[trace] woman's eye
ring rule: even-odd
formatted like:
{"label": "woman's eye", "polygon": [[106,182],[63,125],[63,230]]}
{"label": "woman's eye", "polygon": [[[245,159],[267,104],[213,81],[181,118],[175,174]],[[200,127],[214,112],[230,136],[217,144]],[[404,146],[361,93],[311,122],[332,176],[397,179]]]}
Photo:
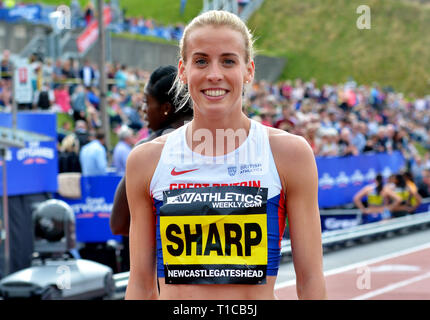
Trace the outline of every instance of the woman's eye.
{"label": "woman's eye", "polygon": [[202,59],[197,59],[196,61],[195,59],[195,64],[199,66],[203,66],[206,65],[206,60]]}
{"label": "woman's eye", "polygon": [[229,65],[234,65],[235,63],[235,61],[231,59],[225,59],[224,62],[224,64]]}

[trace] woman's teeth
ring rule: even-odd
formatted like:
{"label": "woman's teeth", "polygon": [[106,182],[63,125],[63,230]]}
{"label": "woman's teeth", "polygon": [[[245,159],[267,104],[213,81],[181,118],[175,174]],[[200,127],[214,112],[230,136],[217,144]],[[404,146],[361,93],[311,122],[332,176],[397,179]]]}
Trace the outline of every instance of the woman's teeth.
{"label": "woman's teeth", "polygon": [[225,90],[219,89],[215,89],[217,90],[204,90],[204,94],[205,94],[209,96],[216,97],[220,96],[225,95],[227,91]]}

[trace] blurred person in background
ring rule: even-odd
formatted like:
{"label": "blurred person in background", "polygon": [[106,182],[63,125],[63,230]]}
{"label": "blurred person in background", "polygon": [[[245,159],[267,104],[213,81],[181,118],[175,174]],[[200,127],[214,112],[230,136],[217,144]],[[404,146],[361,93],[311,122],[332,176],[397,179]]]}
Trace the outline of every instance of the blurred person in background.
{"label": "blurred person in background", "polygon": [[85,145],[81,148],[79,157],[83,175],[88,176],[105,175],[107,172],[107,157],[106,148],[104,147],[105,137],[105,133],[100,130],[96,131],[90,131],[90,142]]}
{"label": "blurred person in background", "polygon": [[365,134],[363,134],[362,126],[364,125],[365,127],[365,124],[357,121],[353,123],[352,128],[352,138],[351,142],[355,147],[357,149],[358,153],[362,153],[365,147],[366,143],[366,138]]}
{"label": "blurred person in background", "polygon": [[117,89],[126,89],[127,85],[127,66],[125,65],[121,65],[121,66],[116,72],[114,77],[116,86],[119,88]]}
{"label": "blurred person in background", "polygon": [[339,152],[339,150],[338,139],[339,139],[337,130],[334,128],[328,128],[322,130],[322,134],[321,147],[318,155],[321,156],[338,156]]}
{"label": "blurred person in background", "polygon": [[43,81],[51,86],[51,85],[53,81],[53,73],[54,71],[53,62],[51,58],[47,58],[46,57],[45,62],[42,66],[42,75]]}
{"label": "blurred person in background", "polygon": [[95,17],[95,10],[92,2],[90,1],[88,1],[88,2],[84,9],[84,17],[86,24],[87,27],[92,21]]}
{"label": "blurred person in background", "polygon": [[9,84],[11,79],[12,79],[12,75],[13,65],[10,59],[10,51],[6,49],[3,52],[2,59],[0,63],[0,67],[1,79],[5,80],[5,84],[7,85]]}
{"label": "blurred person in background", "polygon": [[87,101],[85,89],[82,85],[78,85],[75,90],[72,96],[71,97],[71,104],[73,111],[73,118],[75,122],[79,120],[86,120]]}
{"label": "blurred person in background", "polygon": [[[185,104],[182,108],[178,110],[178,103],[175,99],[174,92],[170,91],[173,86],[175,78],[177,74],[177,68],[173,66],[162,66],[153,71],[144,89],[143,118],[151,132],[150,136],[137,142],[136,146],[154,139],[182,126],[186,121],[190,121],[193,115],[193,111],[189,103]],[[115,192],[114,201],[110,218],[110,227],[113,234],[123,235],[123,242],[124,248],[122,252],[124,270],[129,270],[129,253],[128,249],[129,243],[128,237],[130,224],[130,212],[126,192],[125,176],[119,183]]]}
{"label": "blurred person in background", "polygon": [[114,148],[113,153],[112,165],[116,170],[117,174],[123,176],[125,172],[127,158],[131,150],[134,143],[134,137],[133,130],[124,125],[119,129],[118,136],[119,140]]}
{"label": "blurred person in background", "polygon": [[61,83],[56,89],[54,89],[55,104],[54,106],[56,111],[64,113],[67,113],[71,110],[70,99],[69,91],[65,84]]}
{"label": "blurred person in background", "polygon": [[340,136],[338,143],[339,147],[339,151],[338,155],[341,156],[354,156],[358,155],[358,151],[355,145],[352,143],[350,130],[345,127],[341,129]]}
{"label": "blurred person in background", "polygon": [[[365,186],[354,195],[353,201],[356,206],[362,213],[362,223],[369,223],[379,221],[384,219],[385,215],[389,214],[393,208],[399,205],[402,200],[390,187],[384,187],[383,178],[381,174],[378,174],[375,179],[374,183]],[[364,201],[367,205],[365,207]]]}
{"label": "blurred person in background", "polygon": [[[178,111],[178,103],[175,101],[174,92],[170,92],[174,82],[177,72],[177,68],[173,66],[163,66],[158,68],[152,73],[148,82],[144,90],[144,104],[143,108],[144,120],[151,131],[150,136],[136,143],[136,146],[152,140],[173,130],[180,127],[187,121],[192,120],[193,111],[189,103],[185,105]],[[123,178],[118,185],[115,195],[114,202],[110,219],[110,226],[113,234],[119,234],[128,236],[130,220],[130,214],[126,195],[125,178]]]}
{"label": "blurred person in background", "polygon": [[58,58],[55,62],[55,64],[52,69],[52,73],[51,74],[53,82],[53,89],[56,89],[60,84],[64,82],[65,79],[62,70],[62,61],[59,59]]}
{"label": "blurred person in background", "polygon": [[309,123],[306,128],[306,132],[304,137],[312,148],[314,155],[315,155],[319,154],[321,146],[321,142],[317,134],[319,128],[319,124]]}
{"label": "blurred person in background", "polygon": [[391,213],[393,218],[405,216],[410,214],[414,212],[418,205],[419,205],[420,201],[416,201],[413,205],[413,198],[418,199],[422,198],[415,192],[411,188],[407,183],[405,178],[403,174],[394,174],[390,176],[390,182],[389,187],[401,198],[401,202],[397,205],[392,207]]}
{"label": "blurred person in background", "polygon": [[58,156],[59,162],[59,168],[58,173],[68,172],[82,172],[81,166],[79,158],[79,152],[80,148],[79,141],[75,134],[69,134],[62,140]]}
{"label": "blurred person in background", "polygon": [[77,137],[79,141],[80,148],[81,148],[89,142],[89,136],[88,125],[86,121],[84,120],[77,120],[75,123],[75,128],[74,132]]}
{"label": "blurred person in background", "polygon": [[411,213],[413,213],[418,207],[421,203],[422,202],[422,198],[419,194],[417,185],[416,185],[414,177],[411,171],[404,171],[403,176],[407,185],[411,191],[411,195],[409,201],[411,208],[410,214]]}
{"label": "blurred person in background", "polygon": [[90,87],[92,86],[96,76],[94,68],[91,65],[90,61],[87,58],[84,63],[84,65],[79,72],[79,76],[82,81],[83,85],[86,87]]}
{"label": "blurred person in background", "polygon": [[422,173],[422,180],[419,184],[418,182],[418,191],[419,193],[422,198],[429,198],[430,196],[430,169],[424,169]]}
{"label": "blurred person in background", "polygon": [[35,108],[39,110],[49,110],[53,105],[55,101],[55,99],[54,90],[52,90],[47,82],[44,82],[40,90],[35,91],[34,95],[33,108]]}

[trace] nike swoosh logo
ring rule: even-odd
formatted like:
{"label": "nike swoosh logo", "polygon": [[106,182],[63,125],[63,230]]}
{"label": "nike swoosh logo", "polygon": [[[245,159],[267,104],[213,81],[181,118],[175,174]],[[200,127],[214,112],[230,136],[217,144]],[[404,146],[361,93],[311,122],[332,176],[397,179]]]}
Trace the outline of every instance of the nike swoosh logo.
{"label": "nike swoosh logo", "polygon": [[179,171],[175,171],[176,168],[173,168],[171,172],[171,175],[175,176],[184,174],[190,172],[198,170],[199,168],[189,170]]}

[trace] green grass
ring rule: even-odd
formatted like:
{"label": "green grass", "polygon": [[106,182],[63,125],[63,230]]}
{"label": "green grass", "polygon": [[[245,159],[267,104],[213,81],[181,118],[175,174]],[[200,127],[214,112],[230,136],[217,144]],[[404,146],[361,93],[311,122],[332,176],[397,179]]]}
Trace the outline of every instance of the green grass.
{"label": "green grass", "polygon": [[[412,2],[397,0],[363,0],[357,1],[335,0],[279,0],[275,1],[265,1],[260,9],[247,23],[257,38],[256,47],[274,53],[287,59],[288,63],[282,74],[283,79],[301,78],[307,80],[314,77],[319,84],[344,82],[351,76],[360,84],[371,84],[376,82],[383,86],[391,86],[397,90],[412,94],[422,95],[430,93],[430,7]],[[371,30],[359,30],[356,26],[357,17],[356,8],[363,3],[371,8]]]}

